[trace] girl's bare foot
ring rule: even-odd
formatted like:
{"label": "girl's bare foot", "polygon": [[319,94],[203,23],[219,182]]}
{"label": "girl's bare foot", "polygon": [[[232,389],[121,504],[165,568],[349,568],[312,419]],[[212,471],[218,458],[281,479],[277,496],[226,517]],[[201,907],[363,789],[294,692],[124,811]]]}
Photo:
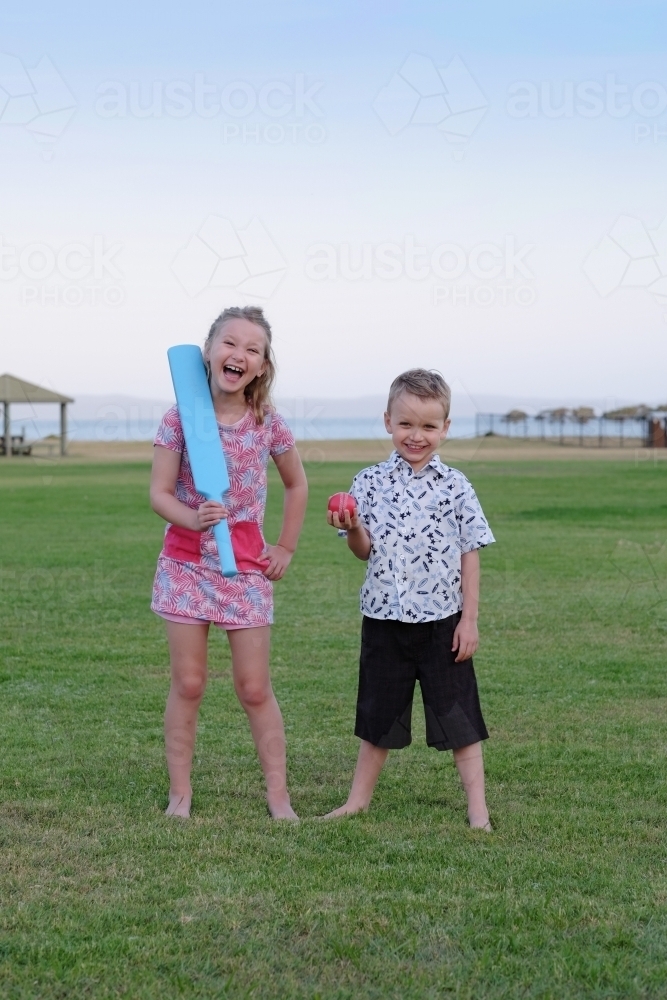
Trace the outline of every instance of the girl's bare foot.
{"label": "girl's bare foot", "polygon": [[191,805],[191,793],[186,795],[184,794],[170,793],[168,806],[164,814],[170,817],[189,818]]}
{"label": "girl's bare foot", "polygon": [[478,829],[488,833],[494,832],[487,812],[486,818],[477,819],[473,817],[469,817],[469,825],[471,829]]}
{"label": "girl's bare foot", "polygon": [[334,810],[320,817],[320,819],[328,819],[337,818],[348,815],[353,815],[362,812],[367,811],[368,806],[354,806],[348,802]]}
{"label": "girl's bare foot", "polygon": [[267,800],[268,809],[272,819],[277,820],[299,821],[299,818],[293,809],[290,802],[289,797],[282,799],[272,802]]}

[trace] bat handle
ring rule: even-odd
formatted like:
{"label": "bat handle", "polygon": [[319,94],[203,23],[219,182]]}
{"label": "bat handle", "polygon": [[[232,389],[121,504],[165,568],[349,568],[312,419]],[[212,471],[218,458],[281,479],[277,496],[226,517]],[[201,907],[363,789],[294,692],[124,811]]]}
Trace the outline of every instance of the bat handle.
{"label": "bat handle", "polygon": [[218,549],[223,576],[230,577],[237,575],[237,569],[227,520],[223,518],[213,529]]}

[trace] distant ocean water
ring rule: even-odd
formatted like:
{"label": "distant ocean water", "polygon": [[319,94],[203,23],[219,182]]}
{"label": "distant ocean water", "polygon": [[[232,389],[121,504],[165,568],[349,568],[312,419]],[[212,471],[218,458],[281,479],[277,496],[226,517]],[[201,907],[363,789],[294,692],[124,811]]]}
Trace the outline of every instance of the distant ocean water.
{"label": "distant ocean water", "polygon": [[[68,421],[68,435],[70,440],[93,441],[139,441],[152,440],[159,424],[159,418],[145,419],[112,413],[93,419]],[[285,417],[297,440],[332,440],[387,439],[382,419],[373,418],[318,418],[309,419]],[[521,438],[526,433],[530,437],[558,438],[561,432],[560,424],[540,423],[531,417],[527,422],[509,426],[496,416],[493,425],[495,432]],[[25,418],[12,421],[12,434],[25,434],[26,439],[33,440],[51,435],[59,435],[59,421]],[[613,421],[605,421],[600,428],[599,421],[595,419],[581,428],[584,438],[596,438],[600,433],[607,438],[619,437],[619,425]],[[453,417],[449,437],[462,439],[475,437],[476,417]],[[623,435],[626,439],[642,437],[643,425],[637,421],[627,420],[623,428]],[[580,428],[567,422],[562,429],[567,438],[580,435]],[[490,428],[489,420],[481,420],[480,425],[482,433]]]}
{"label": "distant ocean water", "polygon": [[[381,420],[366,418],[318,418],[312,419],[286,418],[288,424],[298,440],[385,439],[387,435]],[[95,441],[130,441],[153,440],[160,420],[125,419],[114,415],[91,420],[69,420],[68,425],[69,440]],[[41,420],[32,418],[12,421],[12,434],[24,433],[28,441],[60,433],[58,420]],[[472,437],[475,431],[475,418],[454,418],[450,433],[451,437]]]}

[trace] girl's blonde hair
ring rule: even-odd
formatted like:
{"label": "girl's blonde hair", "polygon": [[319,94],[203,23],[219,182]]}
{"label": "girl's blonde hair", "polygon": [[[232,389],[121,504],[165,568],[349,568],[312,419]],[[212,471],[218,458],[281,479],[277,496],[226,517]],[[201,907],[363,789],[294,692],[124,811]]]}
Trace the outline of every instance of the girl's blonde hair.
{"label": "girl's blonde hair", "polygon": [[271,394],[276,375],[276,364],[272,349],[272,333],[270,325],[260,307],[253,306],[231,307],[224,310],[212,324],[204,345],[204,358],[210,382],[210,351],[214,340],[226,322],[233,319],[244,319],[262,328],[266,338],[264,357],[264,370],[262,374],[254,378],[244,390],[245,397],[253,412],[257,424],[263,423],[266,413],[274,409]]}

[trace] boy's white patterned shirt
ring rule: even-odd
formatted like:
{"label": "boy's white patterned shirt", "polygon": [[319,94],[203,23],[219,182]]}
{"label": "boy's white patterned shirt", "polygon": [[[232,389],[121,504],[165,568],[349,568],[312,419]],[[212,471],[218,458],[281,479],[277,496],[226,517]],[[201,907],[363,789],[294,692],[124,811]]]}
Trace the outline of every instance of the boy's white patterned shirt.
{"label": "boy's white patterned shirt", "polygon": [[368,617],[418,623],[443,619],[462,609],[461,572],[461,555],[492,543],[494,539],[472,486],[462,473],[443,464],[436,454],[418,474],[395,450],[387,461],[363,470],[354,478],[350,492],[357,504],[360,517],[371,535],[371,548],[365,580],[360,593],[361,613]]}

